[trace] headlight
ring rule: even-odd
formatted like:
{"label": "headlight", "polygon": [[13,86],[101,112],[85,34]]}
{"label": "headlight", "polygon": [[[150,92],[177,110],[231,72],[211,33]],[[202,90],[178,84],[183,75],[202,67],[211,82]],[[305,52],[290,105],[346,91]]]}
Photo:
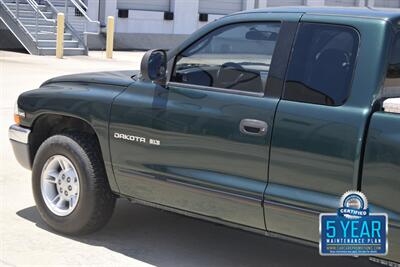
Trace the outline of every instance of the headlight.
{"label": "headlight", "polygon": [[25,118],[25,112],[20,109],[19,109],[17,101],[14,106],[14,120],[16,124],[20,124],[22,118]]}

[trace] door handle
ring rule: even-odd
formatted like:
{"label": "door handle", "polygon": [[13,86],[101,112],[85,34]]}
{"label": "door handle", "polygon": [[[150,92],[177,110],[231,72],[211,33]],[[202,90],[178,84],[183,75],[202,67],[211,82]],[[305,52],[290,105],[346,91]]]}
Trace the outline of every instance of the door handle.
{"label": "door handle", "polygon": [[241,120],[239,128],[240,128],[240,130],[243,134],[255,136],[265,136],[268,130],[268,125],[266,122],[258,120],[252,119],[244,119],[242,120]]}

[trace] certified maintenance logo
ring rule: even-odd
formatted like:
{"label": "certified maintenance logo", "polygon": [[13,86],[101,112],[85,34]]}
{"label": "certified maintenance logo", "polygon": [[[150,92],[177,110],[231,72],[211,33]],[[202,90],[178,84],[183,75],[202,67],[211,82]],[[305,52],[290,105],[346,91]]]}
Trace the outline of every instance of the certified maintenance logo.
{"label": "certified maintenance logo", "polygon": [[356,191],[348,191],[341,197],[339,207],[336,213],[324,213],[320,214],[320,238],[319,249],[321,255],[354,255],[358,256],[367,255],[387,255],[387,233],[388,227],[387,222],[387,214],[381,213],[370,213],[368,206],[368,201],[366,197],[362,192]]}
{"label": "certified maintenance logo", "polygon": [[343,206],[338,209],[338,214],[339,216],[343,216],[349,219],[356,219],[369,215],[368,202],[366,197],[362,192],[354,191],[348,191],[341,197],[340,202]]}

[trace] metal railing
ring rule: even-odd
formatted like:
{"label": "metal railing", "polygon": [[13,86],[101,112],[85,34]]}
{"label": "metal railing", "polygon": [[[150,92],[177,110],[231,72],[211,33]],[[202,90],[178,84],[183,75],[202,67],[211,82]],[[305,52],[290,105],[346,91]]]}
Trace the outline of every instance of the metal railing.
{"label": "metal railing", "polygon": [[[74,5],[79,11],[87,21],[89,23],[95,26],[95,31],[88,31],[87,27],[87,23],[84,23],[84,32],[83,30],[84,37],[84,41],[86,47],[87,45],[87,35],[93,34],[91,35],[96,35],[100,34],[100,23],[101,22],[92,20],[87,14],[86,12],[88,9],[88,7],[80,0],[69,0],[69,1],[73,3]],[[85,10],[81,7],[83,6],[85,9]],[[77,1],[80,3],[78,5]],[[64,0],[67,2],[68,0]]]}
{"label": "metal railing", "polygon": [[[100,22],[91,19],[87,14],[88,6],[81,0],[64,0],[64,6],[65,22],[66,26],[70,29],[73,34],[78,36],[78,37],[84,44],[87,48],[87,35],[96,35],[100,34]],[[68,22],[68,17],[70,4],[80,12],[85,20],[83,24],[84,28],[82,33],[84,38],[81,38],[79,33],[72,24]],[[55,13],[61,11],[56,8],[50,0],[45,0],[45,1]]]}
{"label": "metal railing", "polygon": [[80,6],[81,4],[81,8],[82,7],[87,11],[88,10],[88,6],[81,0],[77,0],[79,4]]}
{"label": "metal railing", "polygon": [[[71,33],[77,38],[80,43],[84,45],[87,50],[87,46],[84,39],[81,38],[79,32],[77,32],[71,24],[65,19],[64,24],[65,24],[65,28],[68,28]],[[46,4],[52,9],[53,13],[57,14],[59,11],[49,0],[45,0]]]}
{"label": "metal railing", "polygon": [[[100,22],[93,20],[88,16],[86,11],[88,8],[82,0],[65,0],[65,10],[60,10],[56,8],[50,0],[42,0],[41,2],[51,9],[52,13],[55,14],[65,11],[65,26],[87,51],[88,48],[87,43],[87,35],[91,34],[95,35],[100,34]],[[18,25],[29,37],[37,46],[40,29],[40,25],[39,20],[49,22],[55,26],[57,21],[57,19],[49,18],[42,12],[41,7],[35,0],[13,0],[15,1],[0,0],[0,8],[3,7],[6,12],[16,21]],[[68,12],[68,8],[71,3],[71,7],[75,7],[82,15],[81,17],[85,19],[83,25],[84,27],[83,32],[78,30],[67,20]],[[25,12],[28,5],[28,11],[35,13],[33,15],[29,17],[34,25],[33,29],[24,25],[22,19],[28,17],[21,17],[22,4],[25,8]],[[11,8],[9,5],[11,3],[15,6]],[[55,32],[56,27],[53,27],[52,31]]]}
{"label": "metal railing", "polygon": [[[56,20],[54,19],[50,19],[46,17],[40,9],[38,4],[33,0],[24,0],[34,9],[35,13],[35,38],[37,42],[37,40],[39,29],[39,22],[38,24],[40,14],[41,18],[48,22],[50,22],[54,24],[55,26]],[[20,0],[17,0],[17,8]],[[18,15],[18,12],[17,13]]]}
{"label": "metal railing", "polygon": [[16,0],[15,3],[16,7],[16,11],[15,13],[8,7],[7,3],[13,3],[14,5],[14,2],[5,2],[4,0],[0,0],[0,3],[5,9],[18,23],[33,41],[37,43],[38,42],[39,22],[38,24],[39,18],[39,16],[45,20],[46,21],[54,23],[56,22],[56,20],[47,18],[40,9],[38,4],[35,1],[31,0],[25,0],[28,5],[32,8],[35,13],[35,36],[32,35],[30,31],[26,28],[20,19],[19,12],[20,14],[20,0]]}

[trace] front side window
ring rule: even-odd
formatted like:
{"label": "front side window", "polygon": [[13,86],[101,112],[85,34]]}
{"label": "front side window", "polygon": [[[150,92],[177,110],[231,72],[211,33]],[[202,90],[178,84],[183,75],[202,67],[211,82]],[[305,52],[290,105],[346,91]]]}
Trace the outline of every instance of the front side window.
{"label": "front side window", "polygon": [[309,23],[301,23],[296,39],[289,66],[285,84],[284,99],[294,101],[310,103],[333,106],[338,106],[343,104],[349,95],[358,49],[359,37],[358,33],[351,27],[336,25]]}
{"label": "front side window", "polygon": [[252,92],[264,92],[273,53],[277,40],[280,27],[280,23],[246,23],[234,24],[222,27],[208,34],[190,46],[177,56],[173,74],[170,81],[180,83]]}

